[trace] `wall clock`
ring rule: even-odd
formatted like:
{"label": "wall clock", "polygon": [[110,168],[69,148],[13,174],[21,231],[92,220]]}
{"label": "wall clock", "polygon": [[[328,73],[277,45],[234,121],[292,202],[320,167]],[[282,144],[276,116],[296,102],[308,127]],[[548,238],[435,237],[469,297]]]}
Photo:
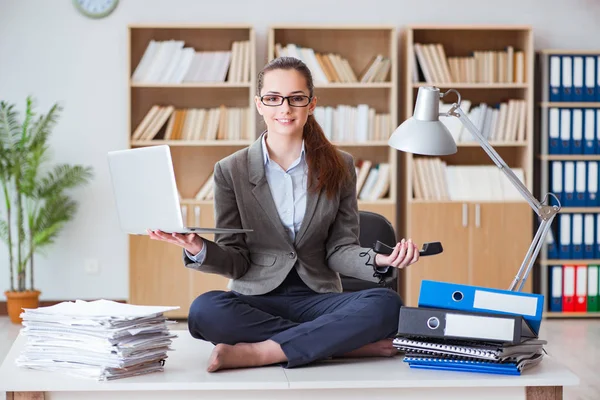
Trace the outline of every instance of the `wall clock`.
{"label": "wall clock", "polygon": [[84,15],[91,18],[101,18],[105,17],[109,15],[113,12],[117,5],[119,0],[72,0],[77,10]]}

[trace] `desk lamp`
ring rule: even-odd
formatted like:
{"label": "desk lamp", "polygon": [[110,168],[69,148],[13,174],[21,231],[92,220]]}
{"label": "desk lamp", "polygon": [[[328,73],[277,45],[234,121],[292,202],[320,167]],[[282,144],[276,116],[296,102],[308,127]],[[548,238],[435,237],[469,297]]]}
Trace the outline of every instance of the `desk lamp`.
{"label": "desk lamp", "polygon": [[[436,156],[453,154],[457,152],[457,146],[451,134],[445,125],[439,121],[439,116],[450,117],[457,117],[496,165],[503,172],[540,218],[541,222],[532,242],[518,271],[508,290],[513,291],[521,291],[542,246],[553,221],[561,207],[558,198],[552,193],[548,193],[542,204],[535,198],[483,136],[460,107],[461,101],[460,93],[453,88],[441,94],[439,88],[433,87],[420,87],[418,93],[414,110],[413,116],[397,127],[388,141],[388,145],[398,150],[415,154]],[[450,93],[455,93],[458,98],[447,113],[439,114],[439,101]],[[543,204],[548,199],[548,195],[554,197],[558,205]]]}

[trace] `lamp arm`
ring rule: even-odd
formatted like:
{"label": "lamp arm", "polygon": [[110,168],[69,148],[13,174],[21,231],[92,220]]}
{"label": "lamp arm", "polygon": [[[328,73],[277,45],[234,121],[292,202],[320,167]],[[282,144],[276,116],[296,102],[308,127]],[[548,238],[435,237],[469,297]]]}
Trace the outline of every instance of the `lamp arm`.
{"label": "lamp arm", "polygon": [[476,139],[484,150],[496,165],[502,171],[530,205],[535,212],[541,217],[542,204],[537,200],[527,188],[508,166],[502,158],[482,135],[479,131],[466,115],[459,105],[452,108],[448,114],[459,118],[462,123]]}
{"label": "lamp arm", "polygon": [[446,115],[458,117],[461,122],[475,138],[494,163],[507,177],[513,185],[525,199],[534,211],[542,220],[522,263],[516,275],[509,288],[512,292],[513,290],[521,291],[534,263],[545,240],[547,234],[556,215],[560,209],[560,202],[554,194],[550,193],[545,197],[544,204],[548,198],[548,195],[556,199],[558,206],[545,205],[539,202],[519,179],[500,156],[482,135],[460,107],[460,105],[455,103]]}

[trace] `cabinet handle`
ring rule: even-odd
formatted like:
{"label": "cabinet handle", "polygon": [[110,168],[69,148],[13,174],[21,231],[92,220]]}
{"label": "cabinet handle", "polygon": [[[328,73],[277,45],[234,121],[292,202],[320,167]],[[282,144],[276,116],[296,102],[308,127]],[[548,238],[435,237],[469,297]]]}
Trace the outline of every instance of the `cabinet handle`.
{"label": "cabinet handle", "polygon": [[480,204],[476,204],[475,215],[475,224],[478,229],[480,226],[480,218],[481,220],[480,211]]}
{"label": "cabinet handle", "polygon": [[467,227],[468,223],[468,207],[466,203],[463,203],[462,208],[462,223],[463,227]]}

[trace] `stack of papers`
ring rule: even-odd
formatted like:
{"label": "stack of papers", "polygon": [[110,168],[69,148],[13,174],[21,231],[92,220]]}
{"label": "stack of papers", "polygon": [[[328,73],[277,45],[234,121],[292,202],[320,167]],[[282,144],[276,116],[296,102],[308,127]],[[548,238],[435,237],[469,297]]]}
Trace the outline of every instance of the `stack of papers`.
{"label": "stack of papers", "polygon": [[162,371],[172,340],[176,336],[167,328],[172,322],[167,320],[163,313],[180,307],[141,306],[119,303],[107,300],[87,301],[78,300],[74,302],[65,302],[52,306],[33,309],[25,309],[21,316],[23,323],[22,333],[27,337],[26,344],[16,362],[17,366],[39,370],[64,372],[71,375],[103,381]]}

